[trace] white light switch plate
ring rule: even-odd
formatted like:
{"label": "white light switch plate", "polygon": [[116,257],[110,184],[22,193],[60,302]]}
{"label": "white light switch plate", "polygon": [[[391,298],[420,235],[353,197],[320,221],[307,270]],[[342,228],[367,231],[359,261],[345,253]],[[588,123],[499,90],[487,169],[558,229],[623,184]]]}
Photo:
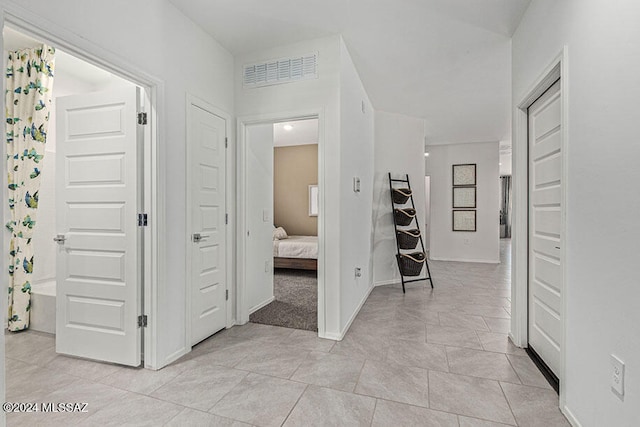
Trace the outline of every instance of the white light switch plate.
{"label": "white light switch plate", "polygon": [[263,222],[269,222],[269,210],[267,209],[263,209]]}
{"label": "white light switch plate", "polygon": [[618,397],[622,399],[624,395],[624,373],[625,367],[624,363],[618,358],[615,355],[611,354],[611,389]]}

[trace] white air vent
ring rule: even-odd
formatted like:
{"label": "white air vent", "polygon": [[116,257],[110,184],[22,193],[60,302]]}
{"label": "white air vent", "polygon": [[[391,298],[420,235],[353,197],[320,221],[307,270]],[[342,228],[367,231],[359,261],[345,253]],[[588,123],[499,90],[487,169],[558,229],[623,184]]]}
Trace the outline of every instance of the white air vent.
{"label": "white air vent", "polygon": [[310,54],[297,57],[283,58],[255,64],[247,65],[244,68],[243,82],[245,87],[257,87],[309,79],[314,79],[318,77],[317,70],[317,53]]}

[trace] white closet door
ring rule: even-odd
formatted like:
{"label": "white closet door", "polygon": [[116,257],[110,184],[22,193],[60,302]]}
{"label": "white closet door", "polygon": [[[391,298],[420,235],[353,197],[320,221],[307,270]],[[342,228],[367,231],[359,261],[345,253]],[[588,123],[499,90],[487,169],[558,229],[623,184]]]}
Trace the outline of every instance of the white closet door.
{"label": "white closet door", "polygon": [[137,114],[138,97],[137,88],[133,87],[101,93],[63,97],[56,100],[57,152],[56,190],[58,222],[59,248],[57,258],[57,297],[56,352],[133,366],[141,364],[141,330],[136,319],[141,312],[141,280],[139,230],[137,225],[140,161],[137,150],[138,145]]}
{"label": "white closet door", "polygon": [[529,345],[544,361],[556,376],[560,377],[563,315],[562,270],[561,248],[563,243],[563,237],[561,232],[562,198],[561,104],[559,80],[533,104],[529,107],[529,277]]}
{"label": "white closet door", "polygon": [[190,169],[191,181],[191,257],[191,345],[196,344],[226,326],[226,272],[225,179],[226,175],[225,150],[226,124],[224,119],[190,103],[189,108],[189,142],[191,149]]}

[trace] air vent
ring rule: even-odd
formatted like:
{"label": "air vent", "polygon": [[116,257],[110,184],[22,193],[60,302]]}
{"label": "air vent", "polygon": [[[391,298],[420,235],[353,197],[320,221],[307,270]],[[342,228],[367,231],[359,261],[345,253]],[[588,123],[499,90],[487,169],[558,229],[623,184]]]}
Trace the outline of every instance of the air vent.
{"label": "air vent", "polygon": [[301,80],[314,79],[318,77],[317,70],[317,53],[310,54],[297,57],[283,58],[255,64],[247,65],[244,68],[243,81],[245,87],[258,87],[262,86],[286,83]]}

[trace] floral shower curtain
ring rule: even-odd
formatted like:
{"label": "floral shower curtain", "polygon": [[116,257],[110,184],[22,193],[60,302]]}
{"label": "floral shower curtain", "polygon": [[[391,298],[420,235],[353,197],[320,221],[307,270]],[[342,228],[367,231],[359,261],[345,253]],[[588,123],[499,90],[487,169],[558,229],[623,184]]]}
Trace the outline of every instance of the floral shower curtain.
{"label": "floral shower curtain", "polygon": [[31,286],[30,282],[34,266],[34,254],[32,242],[33,231],[36,223],[36,213],[40,180],[51,105],[55,49],[44,45],[40,48],[9,52],[7,64],[5,100],[6,108],[6,126],[7,160],[10,218],[6,226],[11,232],[9,252],[8,321],[8,329],[13,332],[29,328]]}

